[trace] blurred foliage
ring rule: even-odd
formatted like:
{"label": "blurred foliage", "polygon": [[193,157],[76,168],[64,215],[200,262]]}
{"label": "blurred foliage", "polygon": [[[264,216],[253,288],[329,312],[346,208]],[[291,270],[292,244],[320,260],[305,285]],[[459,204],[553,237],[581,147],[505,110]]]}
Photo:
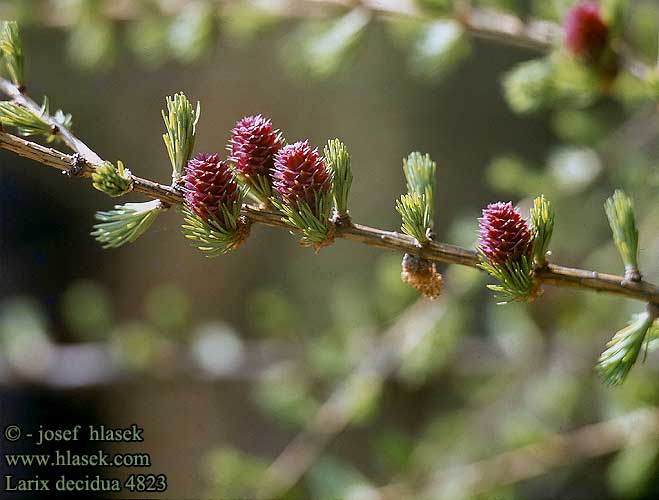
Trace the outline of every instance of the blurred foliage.
{"label": "blurred foliage", "polygon": [[[255,389],[254,396],[259,406],[271,414],[284,425],[294,428],[301,427],[312,418],[317,408],[317,404],[311,392],[311,381],[306,378],[303,373],[296,372],[293,366],[276,366],[269,370],[259,382]],[[223,491],[221,495],[227,495]]]}
{"label": "blurred foliage", "polygon": [[652,484],[656,482],[656,472],[659,465],[659,446],[655,443],[644,443],[639,446],[623,450],[610,465],[608,471],[608,480],[615,494],[620,498],[641,498],[646,495],[652,495],[656,487]]}
{"label": "blurred foliage", "polygon": [[106,338],[112,324],[113,315],[111,299],[107,291],[97,284],[90,281],[81,281],[73,284],[64,292],[61,303],[61,314],[67,326],[74,335],[81,340]]}
{"label": "blurred foliage", "polygon": [[308,74],[317,78],[324,78],[332,75],[352,57],[360,39],[371,18],[370,12],[360,8],[356,8],[336,20],[313,20],[300,25],[290,38],[284,47],[283,60],[291,70],[298,74]]}
{"label": "blurred foliage", "polygon": [[165,284],[152,289],[146,299],[146,315],[149,321],[160,330],[166,333],[171,333],[178,334],[184,332],[191,319],[190,314],[190,300],[180,288],[171,284]]}
{"label": "blurred foliage", "polygon": [[162,339],[150,325],[139,322],[129,322],[114,329],[110,341],[111,350],[113,355],[117,360],[126,370],[134,372],[145,372],[152,367],[160,346]]}
{"label": "blurred foliage", "polygon": [[451,74],[452,70],[469,55],[471,48],[469,40],[460,24],[452,19],[441,19],[433,21],[423,21],[399,17],[393,17],[387,20],[388,27],[395,40],[406,50],[410,52],[409,61],[410,72],[415,75],[425,80],[437,81]]}
{"label": "blurred foliage", "polygon": [[204,470],[213,490],[224,491],[228,498],[243,498],[249,495],[255,484],[258,484],[264,473],[268,464],[265,460],[260,460],[232,448],[226,447],[214,451],[206,457]]}
{"label": "blurred foliage", "polygon": [[199,58],[210,48],[215,32],[216,20],[213,6],[211,2],[200,1],[192,3],[176,17],[169,28],[168,39],[169,49],[173,56],[185,62],[189,62]]}
{"label": "blurred foliage", "polygon": [[26,377],[42,375],[48,367],[50,360],[50,340],[46,317],[42,307],[32,300],[25,298],[15,298],[4,302],[0,307],[0,341],[1,351],[8,364],[16,369],[19,374]]}
{"label": "blurred foliage", "polygon": [[338,498],[349,500],[353,500],[373,498],[377,493],[374,488],[363,475],[343,461],[332,457],[326,457],[318,461],[311,470],[309,476],[309,487],[312,497],[319,500],[332,500]]}
{"label": "blurred foliage", "polygon": [[[4,0],[0,5],[5,17],[36,24],[50,20],[69,29],[69,55],[80,67],[95,71],[107,69],[115,61],[121,38],[142,62],[152,67],[170,60],[189,62],[205,58],[215,50],[218,39],[241,43],[253,40],[266,30],[283,31],[282,60],[293,77],[307,76],[327,78],[346,68],[366,39],[366,31],[376,18],[382,17],[396,40],[408,51],[410,72],[422,78],[436,80],[443,78],[470,53],[471,37],[456,19],[465,12],[455,0],[417,0],[409,6],[392,4],[392,11],[381,17],[364,6],[351,7],[339,2],[325,5],[302,1],[291,3],[274,0],[242,0],[235,2],[216,0],[191,0],[178,4],[160,0],[138,0],[115,4],[108,0]],[[511,70],[504,80],[505,93],[513,110],[524,113],[548,107],[567,106],[580,108],[589,105],[602,96],[612,95],[624,101],[638,98],[658,100],[659,72],[650,71],[640,80],[630,79],[625,72],[612,87],[607,76],[567,55],[561,48],[560,39],[555,39],[555,49],[546,57],[528,61]],[[659,8],[654,0],[627,2],[620,0],[602,1],[603,18],[609,23],[614,39],[623,36],[639,61],[657,61],[657,32],[659,28]],[[561,0],[521,2],[513,0],[482,0],[474,3],[474,7],[490,8],[489,15],[518,13],[560,24],[573,0]],[[408,15],[406,9],[418,8],[418,14]]]}

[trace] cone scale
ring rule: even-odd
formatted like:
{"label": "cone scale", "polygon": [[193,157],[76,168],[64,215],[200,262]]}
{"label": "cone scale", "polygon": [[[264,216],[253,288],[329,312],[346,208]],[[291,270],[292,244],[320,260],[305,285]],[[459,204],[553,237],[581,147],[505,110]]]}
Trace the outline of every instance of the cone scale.
{"label": "cone scale", "polygon": [[231,131],[231,138],[228,148],[231,154],[230,160],[235,163],[236,173],[250,188],[255,195],[262,203],[266,203],[271,194],[271,176],[274,165],[274,156],[282,147],[284,142],[280,131],[273,129],[271,121],[260,115],[247,116],[238,121]]}
{"label": "cone scale", "polygon": [[527,223],[518,211],[513,207],[512,203],[497,202],[489,205],[483,211],[483,215],[479,220],[479,237],[480,249],[490,263],[494,265],[502,265],[509,261],[518,261],[522,256],[531,257],[531,235]]}
{"label": "cone scale", "polygon": [[217,154],[200,153],[188,162],[183,179],[184,195],[187,206],[200,218],[207,221],[210,215],[215,216],[225,228],[227,223],[221,205],[234,205],[240,199],[238,185],[227,161],[221,160]]}
{"label": "cone scale", "polygon": [[328,193],[331,188],[331,174],[325,167],[323,159],[319,155],[317,148],[312,149],[308,141],[300,141],[282,148],[277,154],[274,160],[275,166],[273,176],[273,187],[277,194],[284,203],[291,205],[297,205],[304,201],[317,217],[316,204],[320,197]]}

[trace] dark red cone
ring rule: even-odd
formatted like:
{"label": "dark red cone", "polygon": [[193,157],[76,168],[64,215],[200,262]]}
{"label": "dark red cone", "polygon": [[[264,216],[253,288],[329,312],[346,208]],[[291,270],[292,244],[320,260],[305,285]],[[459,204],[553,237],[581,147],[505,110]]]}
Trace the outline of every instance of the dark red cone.
{"label": "dark red cone", "polygon": [[579,3],[570,9],[566,16],[564,21],[565,39],[565,45],[574,55],[583,60],[590,63],[597,63],[607,47],[609,40],[609,27],[602,17],[600,7],[597,1],[585,0]]}
{"label": "dark red cone", "polygon": [[490,263],[494,265],[501,265],[509,261],[516,261],[525,256],[530,259],[531,251],[531,235],[527,224],[518,211],[513,207],[512,203],[497,202],[489,205],[483,211],[483,215],[479,220],[479,247]]}
{"label": "dark red cone", "polygon": [[231,160],[235,163],[237,172],[247,178],[257,175],[269,176],[274,165],[274,156],[283,145],[283,140],[279,130],[273,130],[271,121],[259,114],[255,116],[247,116],[238,121],[232,130],[230,142]]}
{"label": "dark red cone", "polygon": [[326,193],[331,189],[331,176],[318,152],[317,148],[312,149],[307,141],[302,141],[285,146],[275,155],[273,177],[273,187],[284,202],[290,204],[296,204],[302,201],[306,202],[312,210],[315,210],[316,201],[319,195]]}
{"label": "dark red cone", "polygon": [[227,161],[221,161],[217,154],[200,153],[188,162],[183,178],[184,194],[186,203],[193,212],[204,220],[208,220],[209,213],[215,215],[221,223],[225,224],[224,216],[221,208],[222,204],[230,206],[238,201],[240,195],[235,175],[230,168]]}

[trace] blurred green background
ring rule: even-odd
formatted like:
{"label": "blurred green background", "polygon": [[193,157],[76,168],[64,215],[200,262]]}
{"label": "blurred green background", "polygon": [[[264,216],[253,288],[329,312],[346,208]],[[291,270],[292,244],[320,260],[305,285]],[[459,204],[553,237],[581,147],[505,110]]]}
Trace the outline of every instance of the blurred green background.
{"label": "blurred green background", "polygon": [[[27,396],[27,408],[47,396],[107,425],[139,424],[146,430],[144,448],[152,453],[153,471],[169,475],[168,498],[249,498],[265,481],[264,471],[298,433],[314,425],[316,412],[344,381],[349,381],[338,408],[348,427],[329,434],[327,447],[317,449],[299,481],[279,498],[348,499],[659,499],[659,468],[657,354],[650,351],[621,388],[604,387],[592,369],[607,340],[642,306],[624,299],[565,289],[549,289],[532,305],[496,306],[480,272],[456,266],[445,270],[445,295],[434,303],[417,302],[416,293],[399,280],[401,256],[342,240],[314,255],[283,231],[257,226],[239,252],[209,261],[179,234],[180,216],[171,210],[134,244],[106,252],[89,236],[94,210],[111,208],[113,201],[86,185],[3,151],[0,155],[0,377],[5,421],[16,393]],[[362,29],[363,18],[343,19],[349,36],[321,39],[318,25],[293,18],[316,9],[312,2],[291,3],[285,19],[267,15],[254,4],[234,3],[216,19],[212,2],[161,2],[125,2],[32,2],[0,2],[2,16],[23,18],[28,90],[37,99],[47,94],[52,105],[74,115],[74,132],[106,160],[121,160],[137,175],[166,183],[170,175],[160,113],[166,96],[181,90],[202,108],[195,151],[224,153],[230,128],[243,115],[263,113],[292,141],[307,138],[321,148],[329,138],[340,137],[351,150],[354,178],[350,207],[355,222],[395,231],[400,224],[393,202],[405,190],[400,160],[411,151],[428,152],[438,164],[437,239],[474,248],[479,211],[490,201],[513,200],[526,212],[533,198],[543,193],[555,202],[558,220],[551,248],[553,262],[619,274],[623,272],[602,206],[615,188],[621,187],[635,199],[641,234],[641,268],[647,281],[659,282],[659,122],[655,105],[639,100],[633,84],[586,107],[562,105],[523,117],[509,110],[499,81],[514,65],[538,54],[481,40],[463,40],[449,49],[428,37],[428,26],[376,19]],[[498,474],[462,467],[591,424],[630,414],[639,443],[627,448],[625,440],[605,453],[569,453],[517,481],[513,465],[493,462]],[[655,33],[635,42],[641,56],[651,61],[659,25],[659,8],[654,1],[637,2],[629,25],[634,34]],[[480,2],[524,12],[539,8],[527,2]],[[367,361],[391,344],[396,355],[383,366]],[[48,421],[48,406],[33,418]],[[310,61],[303,55],[322,42]]]}

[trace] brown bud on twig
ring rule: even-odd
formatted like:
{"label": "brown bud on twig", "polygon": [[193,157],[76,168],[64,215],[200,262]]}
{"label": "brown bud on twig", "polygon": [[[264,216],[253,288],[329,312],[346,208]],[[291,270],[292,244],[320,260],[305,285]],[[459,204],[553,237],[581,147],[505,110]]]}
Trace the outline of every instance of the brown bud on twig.
{"label": "brown bud on twig", "polygon": [[426,297],[433,299],[438,298],[442,292],[443,280],[441,274],[437,272],[435,263],[427,259],[409,254],[405,254],[403,258],[402,265],[401,279],[413,287],[420,293]]}

